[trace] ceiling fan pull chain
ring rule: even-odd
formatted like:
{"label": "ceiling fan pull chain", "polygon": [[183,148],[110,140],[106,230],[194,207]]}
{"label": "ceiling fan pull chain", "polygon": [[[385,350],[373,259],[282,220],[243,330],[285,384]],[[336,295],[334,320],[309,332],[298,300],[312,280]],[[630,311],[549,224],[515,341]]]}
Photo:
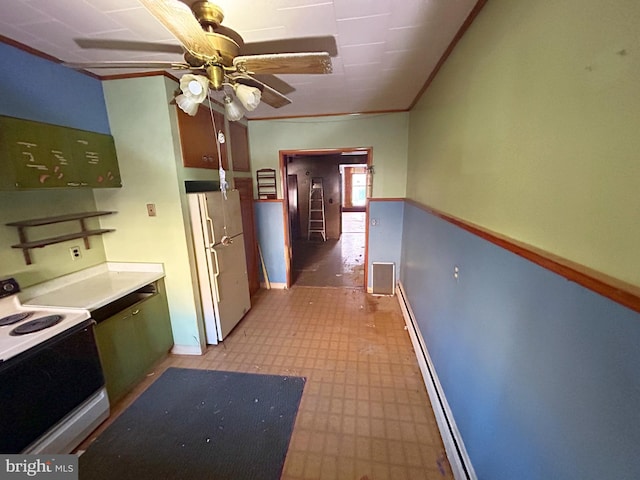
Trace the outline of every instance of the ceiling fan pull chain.
{"label": "ceiling fan pull chain", "polygon": [[211,120],[212,122],[213,130],[215,138],[215,142],[217,150],[219,165],[220,168],[222,168],[221,159],[221,154],[220,143],[222,143],[217,132],[211,101],[210,97],[208,95],[207,97]]}
{"label": "ceiling fan pull chain", "polygon": [[[224,142],[224,134],[221,129],[217,134],[217,130],[210,97],[207,96],[209,106],[210,116],[211,118],[217,151],[219,164],[220,188],[226,201],[227,195],[228,184],[226,181],[226,173],[222,165],[221,150],[220,144]],[[223,203],[223,218],[224,216],[224,205]],[[226,218],[224,221],[226,231]]]}

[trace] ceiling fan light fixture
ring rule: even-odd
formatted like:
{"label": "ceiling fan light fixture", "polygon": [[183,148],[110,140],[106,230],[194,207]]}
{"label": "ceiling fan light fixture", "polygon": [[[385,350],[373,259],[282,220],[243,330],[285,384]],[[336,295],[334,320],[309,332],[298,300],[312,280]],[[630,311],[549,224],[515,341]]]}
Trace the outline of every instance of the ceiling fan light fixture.
{"label": "ceiling fan light fixture", "polygon": [[206,76],[190,74],[184,74],[180,80],[180,88],[184,96],[190,99],[196,103],[202,103],[207,96],[209,85],[209,81]]}
{"label": "ceiling fan light fixture", "polygon": [[244,112],[238,103],[231,95],[227,94],[224,97],[224,102],[225,114],[229,121],[235,121],[239,120],[244,116]]}
{"label": "ceiling fan light fixture", "polygon": [[257,88],[242,84],[235,84],[233,87],[236,95],[238,99],[242,104],[247,111],[252,111],[256,109],[260,102],[261,98],[261,91]]}
{"label": "ceiling fan light fixture", "polygon": [[191,94],[195,96],[198,96],[202,94],[203,90],[203,89],[199,82],[193,80],[191,81],[190,81],[188,85],[188,89]]}
{"label": "ceiling fan light fixture", "polygon": [[177,104],[180,109],[186,113],[191,116],[195,116],[198,110],[199,103],[190,98],[183,94],[179,94],[175,99]]}

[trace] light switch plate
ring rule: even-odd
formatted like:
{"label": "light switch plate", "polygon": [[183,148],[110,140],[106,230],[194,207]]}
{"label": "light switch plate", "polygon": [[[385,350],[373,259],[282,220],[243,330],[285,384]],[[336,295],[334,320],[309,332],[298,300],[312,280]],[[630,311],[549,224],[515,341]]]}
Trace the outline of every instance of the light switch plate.
{"label": "light switch plate", "polygon": [[156,216],[156,208],[155,204],[151,203],[149,203],[145,206],[147,207],[148,216],[152,216],[150,217]]}

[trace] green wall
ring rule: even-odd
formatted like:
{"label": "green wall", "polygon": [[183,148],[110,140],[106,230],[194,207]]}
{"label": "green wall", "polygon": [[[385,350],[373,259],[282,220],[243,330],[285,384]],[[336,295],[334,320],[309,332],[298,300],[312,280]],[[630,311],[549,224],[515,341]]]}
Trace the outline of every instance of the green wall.
{"label": "green wall", "polygon": [[[94,236],[89,238],[91,248],[86,250],[82,239],[70,241],[30,250],[32,265],[26,265],[22,250],[10,246],[19,243],[18,229],[4,224],[17,221],[96,210],[92,189],[51,189],[53,190],[0,191],[0,259],[0,277],[15,277],[22,288],[105,262],[105,253],[103,247],[103,238],[118,232],[109,233],[103,236]],[[29,240],[34,240],[77,232],[81,229],[79,222],[75,221],[29,228],[25,229]],[[101,228],[98,218],[86,219],[87,228],[93,229]],[[72,259],[69,249],[76,246],[80,247],[82,257],[76,260]]]}
{"label": "green wall", "polygon": [[[408,113],[353,115],[258,121],[250,121],[248,125],[252,172],[262,168],[273,168],[279,171],[279,150],[346,148],[361,147],[373,147],[373,164],[375,168],[373,183],[373,196],[392,198],[405,197],[406,174]],[[281,186],[278,180],[278,197],[282,198]]]}
{"label": "green wall", "polygon": [[640,286],[639,214],[640,146],[640,95],[637,88],[640,75],[640,2],[627,0],[613,2],[493,0],[486,4],[410,116],[407,197]]}
{"label": "green wall", "polygon": [[[176,107],[170,104],[177,83],[163,76],[117,80],[103,82],[109,120],[116,144],[123,185],[121,189],[110,191],[95,191],[96,203],[99,209],[116,209],[118,214],[102,220],[102,225],[107,228],[116,228],[119,233],[103,240],[108,261],[131,262],[159,262],[164,264],[166,275],[165,281],[175,343],[179,347],[197,349],[203,344],[204,338],[197,299],[197,285],[190,264],[190,242],[187,235],[188,222],[183,183],[183,179],[207,179],[215,174],[211,171],[192,170],[188,176],[183,168],[177,126]],[[157,217],[148,217],[146,207],[147,202],[156,204]]]}

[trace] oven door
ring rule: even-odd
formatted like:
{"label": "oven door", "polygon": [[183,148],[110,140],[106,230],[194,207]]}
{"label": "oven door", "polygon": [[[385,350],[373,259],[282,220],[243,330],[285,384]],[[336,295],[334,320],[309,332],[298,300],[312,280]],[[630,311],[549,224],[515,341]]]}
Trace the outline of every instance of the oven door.
{"label": "oven door", "polygon": [[93,331],[95,322],[90,319],[0,364],[0,453],[21,453],[72,411],[104,386],[104,380]]}

